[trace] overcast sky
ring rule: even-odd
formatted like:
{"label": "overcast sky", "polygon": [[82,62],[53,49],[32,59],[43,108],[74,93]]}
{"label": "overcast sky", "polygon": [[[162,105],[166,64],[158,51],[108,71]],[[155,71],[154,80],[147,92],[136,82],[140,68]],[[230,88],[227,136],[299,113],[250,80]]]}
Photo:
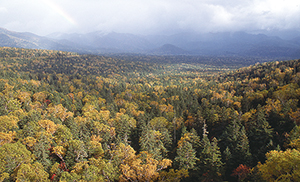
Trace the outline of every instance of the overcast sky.
{"label": "overcast sky", "polygon": [[300,30],[300,0],[0,0],[0,27],[19,32],[31,32],[40,35],[46,35],[54,32],[79,33],[86,33],[94,31],[102,31],[107,32],[114,31],[119,33],[150,34],[158,33],[163,34],[183,32],[210,32],[233,31],[241,31],[254,32],[260,30]]}

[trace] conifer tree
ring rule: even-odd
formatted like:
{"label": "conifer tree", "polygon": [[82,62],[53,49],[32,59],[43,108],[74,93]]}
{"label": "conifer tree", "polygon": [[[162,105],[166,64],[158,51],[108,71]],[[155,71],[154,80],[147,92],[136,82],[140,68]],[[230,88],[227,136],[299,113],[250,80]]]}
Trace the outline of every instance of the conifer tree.
{"label": "conifer tree", "polygon": [[179,167],[179,169],[193,169],[195,166],[198,159],[196,156],[196,151],[193,147],[191,143],[188,141],[186,141],[180,142],[182,140],[183,140],[183,136],[181,140],[180,139],[179,143],[177,150],[177,156],[175,157],[175,161],[178,163]]}
{"label": "conifer tree", "polygon": [[146,126],[143,130],[141,135],[139,143],[140,143],[140,150],[142,151],[146,151],[154,156],[152,157],[159,160],[166,156],[167,150],[162,140],[162,134],[158,131],[150,129]]}
{"label": "conifer tree", "polygon": [[229,179],[232,172],[235,168],[236,168],[241,164],[245,164],[249,166],[250,166],[251,160],[251,155],[249,145],[249,141],[244,127],[241,123],[238,116],[235,115],[235,117],[231,122],[226,128],[221,137],[221,142],[223,149],[223,159],[225,159],[226,163],[226,175]]}
{"label": "conifer tree", "polygon": [[265,158],[265,153],[273,149],[275,149],[275,146],[273,146],[272,135],[273,130],[266,119],[265,114],[263,108],[259,105],[258,104],[256,115],[255,113],[254,119],[250,122],[249,135],[251,154],[252,152],[253,158],[254,164],[255,164],[259,161],[264,162]]}
{"label": "conifer tree", "polygon": [[199,168],[199,172],[200,170],[202,174],[200,177],[201,181],[218,181],[222,180],[223,165],[224,165],[222,161],[221,160],[221,153],[219,148],[217,139],[214,137],[210,143],[209,139],[207,135],[208,133],[206,130],[206,125],[204,122],[203,131],[203,137],[201,141],[201,150],[199,158],[200,158]]}
{"label": "conifer tree", "polygon": [[39,140],[33,146],[33,150],[32,152],[37,159],[38,162],[43,165],[46,170],[51,164],[51,160],[50,162],[49,155],[50,153],[48,149],[52,146],[51,145],[49,138],[44,134],[46,133],[41,133],[39,137],[37,139]]}

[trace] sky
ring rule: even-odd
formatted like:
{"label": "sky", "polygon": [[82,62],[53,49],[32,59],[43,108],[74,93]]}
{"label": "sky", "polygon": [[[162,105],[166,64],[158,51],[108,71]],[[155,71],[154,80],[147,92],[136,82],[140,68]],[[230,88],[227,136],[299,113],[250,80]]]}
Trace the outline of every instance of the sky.
{"label": "sky", "polygon": [[196,33],[234,31],[258,32],[261,31],[286,31],[295,30],[300,31],[300,0],[195,0],[0,0],[0,27],[19,32],[31,32],[43,36],[56,32],[71,33],[87,33],[95,31],[127,33],[146,35],[155,34],[172,34],[182,32],[192,32]]}

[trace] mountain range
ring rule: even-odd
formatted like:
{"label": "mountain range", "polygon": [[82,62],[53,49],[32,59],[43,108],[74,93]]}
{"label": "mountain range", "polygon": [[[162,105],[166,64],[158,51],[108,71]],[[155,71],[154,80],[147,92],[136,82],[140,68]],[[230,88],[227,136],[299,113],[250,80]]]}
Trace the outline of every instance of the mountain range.
{"label": "mountain range", "polygon": [[132,53],[139,54],[162,55],[190,55],[213,56],[238,56],[257,57],[280,58],[293,59],[300,58],[300,37],[296,37],[288,40],[273,36],[269,36],[262,34],[251,34],[243,32],[231,32],[209,33],[202,34],[190,33],[183,33],[171,35],[151,35],[147,36],[113,32],[105,33],[100,31],[83,34],[78,34],[54,33],[47,36],[39,36],[32,33],[25,32],[18,32],[10,31],[6,29],[0,28],[0,46],[26,48],[43,49],[47,49],[78,52],[78,53],[99,54],[109,54]]}

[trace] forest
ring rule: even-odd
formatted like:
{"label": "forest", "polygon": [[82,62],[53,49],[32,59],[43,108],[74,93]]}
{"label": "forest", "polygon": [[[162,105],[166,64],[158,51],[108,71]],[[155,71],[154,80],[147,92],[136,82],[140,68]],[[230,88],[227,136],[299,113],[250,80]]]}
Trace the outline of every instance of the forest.
{"label": "forest", "polygon": [[300,60],[278,61],[267,62],[255,60],[244,61],[234,58],[227,62],[225,58],[211,58],[203,59],[193,58],[193,61],[182,61],[185,57],[127,56],[111,57],[107,56],[85,55],[70,52],[0,47],[0,181],[53,181],[67,182],[104,181],[108,182],[119,181],[201,182],[216,181],[300,181]]}

